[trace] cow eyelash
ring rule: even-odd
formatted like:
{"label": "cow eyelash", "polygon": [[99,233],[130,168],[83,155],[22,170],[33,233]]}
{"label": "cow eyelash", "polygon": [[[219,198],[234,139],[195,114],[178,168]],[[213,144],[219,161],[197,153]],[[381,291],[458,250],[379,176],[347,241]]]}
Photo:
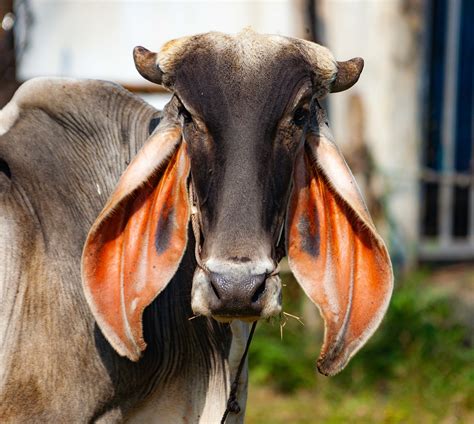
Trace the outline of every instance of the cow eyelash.
{"label": "cow eyelash", "polygon": [[293,115],[293,123],[298,126],[304,126],[307,120],[309,115],[309,111],[306,108],[302,107],[298,107],[295,111]]}

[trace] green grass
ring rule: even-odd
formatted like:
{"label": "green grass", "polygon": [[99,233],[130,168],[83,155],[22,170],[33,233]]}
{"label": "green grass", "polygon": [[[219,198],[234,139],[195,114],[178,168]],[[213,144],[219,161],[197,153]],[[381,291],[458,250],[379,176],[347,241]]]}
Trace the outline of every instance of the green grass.
{"label": "green grass", "polygon": [[[284,328],[282,341],[279,322],[259,324],[250,352],[250,391],[246,423],[403,423],[474,422],[474,355],[472,331],[455,312],[460,301],[430,285],[430,273],[417,272],[397,285],[387,314],[381,326],[374,336],[339,375],[329,378],[316,374],[315,363],[321,344],[321,331],[314,334],[290,318]],[[284,294],[284,309],[296,315],[301,315],[302,294],[292,276],[287,276]]]}

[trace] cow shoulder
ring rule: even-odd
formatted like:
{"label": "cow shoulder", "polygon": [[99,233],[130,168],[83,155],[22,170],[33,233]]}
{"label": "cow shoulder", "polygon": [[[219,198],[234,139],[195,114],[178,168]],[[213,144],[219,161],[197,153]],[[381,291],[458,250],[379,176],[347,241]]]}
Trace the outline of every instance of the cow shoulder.
{"label": "cow shoulder", "polygon": [[[90,417],[96,413],[96,407],[110,397],[113,390],[109,375],[95,349],[94,321],[88,310],[82,291],[80,276],[80,255],[87,232],[131,158],[147,137],[150,123],[159,113],[140,99],[119,86],[106,82],[57,79],[35,79],[24,84],[17,92],[11,102],[0,111],[0,399],[0,421],[46,419],[43,415],[63,404],[63,410],[76,417]],[[63,416],[48,415],[48,419],[62,420]]]}

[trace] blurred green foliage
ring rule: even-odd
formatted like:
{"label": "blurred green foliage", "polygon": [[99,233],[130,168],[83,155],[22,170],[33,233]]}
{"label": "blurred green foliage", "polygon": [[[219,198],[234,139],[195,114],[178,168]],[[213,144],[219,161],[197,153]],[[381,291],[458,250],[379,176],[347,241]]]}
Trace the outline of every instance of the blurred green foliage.
{"label": "blurred green foliage", "polygon": [[[474,372],[473,325],[466,325],[466,318],[460,317],[456,310],[462,299],[456,299],[430,285],[428,271],[418,271],[396,285],[388,312],[376,333],[363,349],[354,357],[344,371],[334,377],[315,376],[316,370],[315,364],[322,339],[322,327],[315,335],[295,320],[287,317],[281,340],[280,321],[259,324],[249,355],[251,385],[269,387],[283,396],[290,396],[296,392],[307,391],[323,398],[332,405],[341,406],[333,415],[327,415],[325,422],[359,422],[370,421],[365,418],[360,421],[350,419],[362,404],[377,408],[380,402],[385,403],[383,418],[379,414],[373,422],[409,422],[423,411],[428,418],[418,422],[438,422],[438,418],[447,416],[462,417],[474,410]],[[285,278],[284,297],[284,310],[301,317],[303,295],[292,276],[288,274]],[[250,397],[250,418],[255,415],[252,411],[252,397]],[[297,422],[318,422],[315,415],[313,420]]]}

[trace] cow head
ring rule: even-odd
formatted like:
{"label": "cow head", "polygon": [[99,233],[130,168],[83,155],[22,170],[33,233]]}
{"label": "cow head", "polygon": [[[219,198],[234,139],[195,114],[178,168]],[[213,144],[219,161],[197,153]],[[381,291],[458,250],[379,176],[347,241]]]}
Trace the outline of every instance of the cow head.
{"label": "cow head", "polygon": [[310,42],[278,36],[260,35],[248,30],[235,36],[211,33],[171,41],[157,54],[138,46],[134,51],[135,64],[142,76],[171,90],[174,94],[164,113],[164,118],[122,177],[114,193],[90,232],[83,255],[83,278],[86,295],[102,331],[118,352],[136,361],[145,346],[142,336],[141,320],[143,309],[160,293],[176,272],[187,245],[188,223],[194,212],[198,262],[193,278],[192,307],[195,313],[225,321],[241,319],[250,321],[279,314],[281,310],[281,284],[278,276],[279,246],[285,242],[291,268],[306,293],[320,309],[326,324],[326,336],[318,368],[324,373],[332,374],[340,370],[376,329],[386,309],[392,288],[390,260],[383,242],[375,229],[349,169],[333,142],[318,100],[328,93],[347,89],[357,81],[363,66],[362,58],[338,63],[326,48]]}

